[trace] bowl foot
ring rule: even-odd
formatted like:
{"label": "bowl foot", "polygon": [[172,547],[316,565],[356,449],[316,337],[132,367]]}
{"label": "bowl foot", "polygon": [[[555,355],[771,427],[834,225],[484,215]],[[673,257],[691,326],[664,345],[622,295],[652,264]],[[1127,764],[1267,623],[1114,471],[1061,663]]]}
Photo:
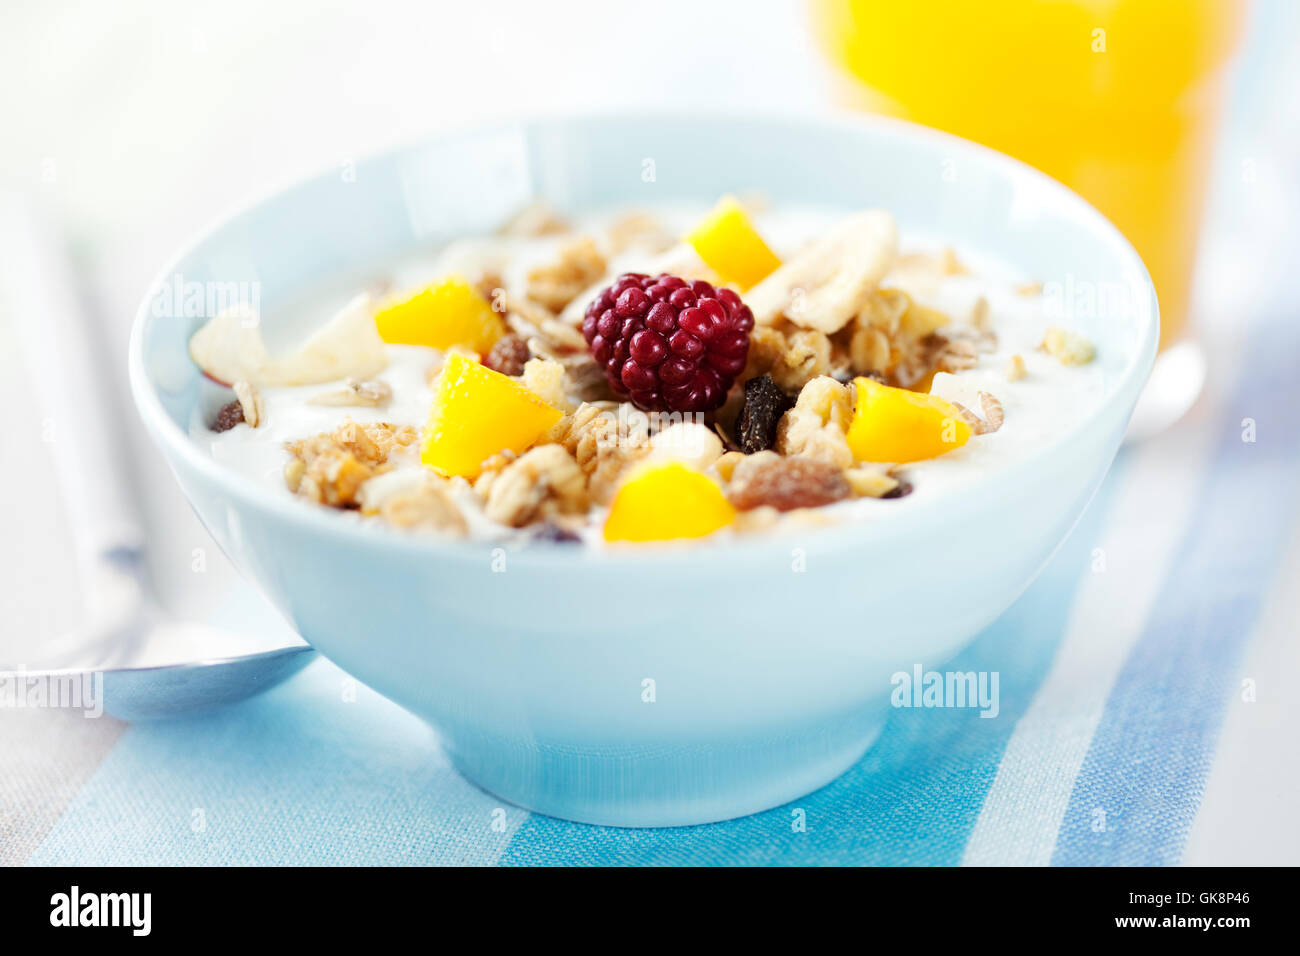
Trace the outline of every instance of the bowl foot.
{"label": "bowl foot", "polygon": [[472,739],[447,739],[451,758],[459,772],[480,788],[524,809],[576,822],[619,827],[663,827],[705,824],[748,815],[788,803],[828,784],[857,762],[878,736],[886,715],[875,712],[812,733],[733,745],[687,745],[639,750],[633,745],[603,752],[593,749],[502,746],[477,735]]}

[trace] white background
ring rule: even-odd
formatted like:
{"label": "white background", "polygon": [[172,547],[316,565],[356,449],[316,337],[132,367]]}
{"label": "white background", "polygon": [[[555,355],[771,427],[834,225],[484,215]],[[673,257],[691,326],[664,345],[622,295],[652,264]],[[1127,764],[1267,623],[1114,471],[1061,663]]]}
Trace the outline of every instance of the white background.
{"label": "white background", "polygon": [[[122,378],[127,324],[153,273],[191,234],[234,204],[290,180],[436,129],[504,116],[664,104],[784,109],[817,108],[827,103],[829,83],[810,43],[803,3],[658,0],[654,4],[585,2],[335,3],[230,1],[186,6],[154,0],[85,4],[5,0],[0,16],[0,186],[34,192],[55,211],[92,285],[103,326],[105,363],[116,377],[124,433],[134,448],[135,478],[151,530],[151,565],[163,602],[188,614],[243,627],[283,627],[224,563],[127,413]],[[13,324],[39,317],[0,315],[0,461],[5,505],[0,523],[0,663],[39,663],[39,642],[76,623],[80,615],[69,534]],[[1232,711],[1203,809],[1188,847],[1187,862],[1300,862],[1295,820],[1278,820],[1296,807],[1295,704],[1274,700]],[[1245,85],[1220,158],[1223,170],[1251,161],[1263,182],[1293,178],[1295,129],[1268,119],[1296,98],[1295,71],[1274,75],[1278,50],[1296,37],[1274,27],[1255,30],[1244,57]],[[1236,196],[1220,197],[1209,239],[1201,300],[1206,322],[1245,320],[1226,314],[1238,265],[1266,252],[1252,246],[1252,215],[1294,215],[1267,193],[1243,214]],[[1246,673],[1300,673],[1292,603],[1276,607],[1250,651]],[[1269,22],[1286,21],[1282,2],[1264,5]],[[195,548],[205,549],[207,572],[191,571]]]}

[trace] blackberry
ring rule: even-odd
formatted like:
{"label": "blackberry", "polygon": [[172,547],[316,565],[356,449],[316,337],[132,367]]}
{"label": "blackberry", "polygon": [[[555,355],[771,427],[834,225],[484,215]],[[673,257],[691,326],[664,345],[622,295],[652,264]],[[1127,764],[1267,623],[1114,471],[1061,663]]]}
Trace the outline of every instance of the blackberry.
{"label": "blackberry", "polygon": [[690,282],[675,276],[625,273],[596,296],[586,309],[582,330],[592,355],[603,368],[610,387],[619,397],[626,397],[644,411],[705,412],[721,407],[736,376],[745,368],[754,321],[752,313],[735,292],[700,280]]}

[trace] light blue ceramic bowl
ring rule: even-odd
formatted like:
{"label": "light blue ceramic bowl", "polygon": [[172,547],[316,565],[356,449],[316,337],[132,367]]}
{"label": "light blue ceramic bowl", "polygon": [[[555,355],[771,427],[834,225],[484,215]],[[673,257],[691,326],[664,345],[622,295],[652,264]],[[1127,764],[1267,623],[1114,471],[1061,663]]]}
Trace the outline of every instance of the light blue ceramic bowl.
{"label": "light blue ceramic bowl", "polygon": [[200,319],[155,318],[147,301],[135,322],[130,353],[131,383],[139,412],[199,515],[221,546],[313,645],[355,677],[429,721],[466,777],[514,804],[573,820],[632,826],[693,824],[746,814],[786,802],[828,782],[860,758],[885,722],[894,672],[942,665],[1015,600],[1075,523],[1108,468],[1155,355],[1158,324],[1155,297],[1140,259],[1119,233],[1083,200],[1032,169],[965,141],[902,123],[863,119],[793,119],[661,114],[542,121],[448,136],[359,163],[353,176],[330,173],[279,193],[209,230],[160,274],[160,281],[259,281],[265,321],[275,322],[276,305],[313,282],[456,237],[485,232],[529,200],[542,197],[564,210],[662,202],[710,202],[723,193],[760,189],[774,201],[891,209],[902,226],[1000,257],[1047,283],[1138,290],[1121,313],[1075,321],[1096,340],[1109,391],[1095,415],[1007,473],[973,479],[941,502],[913,495],[880,520],[781,537],[613,554],[542,546],[495,557],[486,546],[433,540],[366,526],[272,493],[222,468],[186,436],[202,383],[185,347]]}

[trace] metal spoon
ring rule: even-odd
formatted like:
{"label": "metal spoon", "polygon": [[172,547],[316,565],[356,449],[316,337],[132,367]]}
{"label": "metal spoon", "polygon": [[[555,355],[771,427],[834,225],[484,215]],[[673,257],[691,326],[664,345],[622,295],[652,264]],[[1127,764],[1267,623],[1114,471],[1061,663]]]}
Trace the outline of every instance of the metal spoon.
{"label": "metal spoon", "polygon": [[[105,353],[94,348],[95,328],[86,320],[77,294],[79,287],[61,241],[28,199],[0,196],[0,288],[23,343],[47,419],[55,429],[52,444],[62,495],[74,533],[82,586],[87,599],[88,624],[41,645],[42,669],[21,671],[22,677],[103,675],[103,707],[108,713],[129,721],[191,714],[247,698],[280,683],[314,659],[314,651],[305,643],[240,654],[249,640],[199,624],[171,619],[152,597],[145,564],[144,537],[135,500],[127,483],[121,450],[124,446],[102,370],[104,363],[120,359],[115,349]],[[196,659],[155,667],[141,661],[146,648],[187,643],[196,647]]]}

